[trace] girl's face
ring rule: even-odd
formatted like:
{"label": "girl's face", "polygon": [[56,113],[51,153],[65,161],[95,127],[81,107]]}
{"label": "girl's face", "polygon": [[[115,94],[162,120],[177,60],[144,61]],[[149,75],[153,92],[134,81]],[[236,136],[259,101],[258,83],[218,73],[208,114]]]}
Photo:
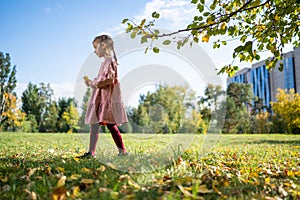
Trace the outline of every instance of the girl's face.
{"label": "girl's face", "polygon": [[105,47],[106,45],[107,44],[98,42],[94,44],[95,51],[94,51],[97,56],[100,57],[104,57],[106,55],[106,51]]}

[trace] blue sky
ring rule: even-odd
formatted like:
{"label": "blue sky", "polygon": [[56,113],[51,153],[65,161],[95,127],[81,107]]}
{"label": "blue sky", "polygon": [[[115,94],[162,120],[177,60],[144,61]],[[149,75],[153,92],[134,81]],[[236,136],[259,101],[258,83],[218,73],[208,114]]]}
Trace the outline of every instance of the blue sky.
{"label": "blue sky", "polygon": [[[150,17],[152,12],[157,11],[161,14],[161,18],[158,22],[159,27],[170,30],[176,30],[179,28],[185,27],[196,13],[196,9],[190,4],[190,0],[117,0],[113,1],[91,0],[9,0],[5,1],[1,1],[1,9],[0,16],[1,20],[0,43],[0,51],[6,53],[10,54],[12,64],[17,66],[17,93],[20,95],[30,81],[36,84],[41,82],[50,83],[56,97],[65,97],[72,96],[74,92],[74,87],[78,74],[86,60],[93,51],[91,42],[95,36],[101,33],[107,33],[113,36],[124,32],[125,27],[120,24],[124,18],[129,18],[133,20],[138,21],[146,17]],[[201,48],[205,50],[214,63],[216,68],[219,68],[226,64],[232,63],[232,45],[219,50],[213,50],[211,43],[200,43]]]}
{"label": "blue sky", "polygon": [[17,66],[17,78],[19,91],[27,85],[29,81],[36,83],[42,82],[62,85],[65,84],[69,86],[75,79],[80,67],[92,50],[91,42],[95,36],[102,32],[114,32],[114,28],[120,26],[122,19],[128,17],[133,16],[137,13],[141,12],[146,2],[145,0],[115,1],[109,1],[89,0],[85,1],[79,0],[26,0],[22,1],[16,0],[11,0],[7,1],[1,1],[1,9],[0,16],[1,20],[0,43],[0,52],[10,53],[12,64]]}

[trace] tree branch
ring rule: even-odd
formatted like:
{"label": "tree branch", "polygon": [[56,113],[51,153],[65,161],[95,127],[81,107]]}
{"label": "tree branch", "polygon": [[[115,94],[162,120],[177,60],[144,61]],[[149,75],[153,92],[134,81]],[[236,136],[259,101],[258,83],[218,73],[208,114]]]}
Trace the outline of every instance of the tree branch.
{"label": "tree branch", "polygon": [[271,1],[269,0],[268,0],[265,2],[256,6],[251,7],[247,8],[246,7],[252,2],[251,0],[247,2],[241,7],[237,10],[229,14],[223,19],[217,22],[210,24],[209,24],[202,26],[191,28],[181,29],[177,31],[170,33],[163,33],[159,35],[156,35],[157,38],[169,36],[175,35],[179,33],[184,32],[196,30],[208,28],[226,21],[238,13],[245,11],[251,10],[256,8],[261,7],[265,5]]}

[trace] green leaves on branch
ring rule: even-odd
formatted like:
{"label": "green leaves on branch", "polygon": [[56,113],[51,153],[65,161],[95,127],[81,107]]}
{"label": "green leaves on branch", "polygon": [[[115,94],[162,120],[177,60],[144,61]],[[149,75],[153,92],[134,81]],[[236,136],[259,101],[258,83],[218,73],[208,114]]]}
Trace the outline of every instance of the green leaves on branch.
{"label": "green leaves on branch", "polygon": [[160,16],[160,14],[156,12],[153,12],[152,15],[153,18],[158,19]]}
{"label": "green leaves on branch", "polygon": [[[126,32],[129,33],[131,38],[135,40],[136,36],[140,36],[141,45],[142,44],[149,42],[149,39],[151,42],[150,47],[153,51],[155,53],[159,53],[159,51],[160,51],[158,47],[152,47],[152,42],[157,39],[160,33],[160,31],[156,29],[154,30],[153,30],[150,28],[154,26],[154,21],[160,17],[160,14],[156,12],[153,12],[152,15],[153,20],[151,21],[147,21],[147,19],[144,19],[138,24],[128,19],[123,19],[122,24],[127,24]],[[149,48],[148,46],[145,50],[145,53],[147,53]],[[167,43],[164,44],[167,45]],[[170,41],[169,44],[171,43]]]}
{"label": "green leaves on branch", "polygon": [[237,66],[228,65],[224,66],[217,74],[219,74],[217,75],[225,73],[229,75],[230,77],[234,75],[239,69],[239,67]]}
{"label": "green leaves on branch", "polygon": [[[219,48],[223,45],[227,45],[228,41],[239,40],[241,44],[237,44],[233,51],[233,59],[238,57],[240,61],[250,62],[261,59],[257,52],[265,51],[269,51],[274,57],[266,64],[269,69],[276,67],[276,62],[282,59],[283,48],[288,44],[292,44],[296,47],[300,45],[300,9],[298,0],[281,1],[275,0],[264,0],[244,1],[230,0],[225,2],[214,0],[208,3],[203,0],[191,0],[190,3],[197,9],[198,13],[191,18],[191,23],[179,30],[171,33],[159,33],[159,31],[154,31],[155,22],[161,15],[157,12],[152,12],[152,20],[144,19],[139,23],[135,23],[127,19],[123,19],[123,23],[127,25],[126,31],[131,33],[131,37],[134,38],[138,35],[141,35],[141,43],[150,42],[150,47],[154,41],[161,37],[167,37],[184,32],[188,33],[188,40],[191,40],[190,45],[194,42],[198,43],[200,39],[203,42],[212,42],[213,48]],[[174,40],[179,48],[186,44],[188,41],[182,41],[182,37],[175,37]],[[230,72],[231,64],[223,67],[220,73],[224,70],[224,73]],[[221,41],[219,37],[225,34],[228,39]],[[168,45],[172,43],[168,40],[162,44]]]}
{"label": "green leaves on branch", "polygon": [[166,40],[161,44],[168,45],[171,43],[171,40]]}
{"label": "green leaves on branch", "polygon": [[159,48],[155,47],[152,49],[154,53],[159,53],[160,49],[159,51]]}

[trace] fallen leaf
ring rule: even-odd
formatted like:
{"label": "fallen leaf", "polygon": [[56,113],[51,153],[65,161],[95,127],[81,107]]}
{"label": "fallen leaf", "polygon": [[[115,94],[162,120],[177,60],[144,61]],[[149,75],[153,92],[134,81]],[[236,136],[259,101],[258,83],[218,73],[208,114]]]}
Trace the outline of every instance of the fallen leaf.
{"label": "fallen leaf", "polygon": [[27,190],[28,189],[24,189],[25,192],[29,194],[29,196],[30,200],[36,200],[37,199],[36,194],[35,192]]}
{"label": "fallen leaf", "polygon": [[278,188],[278,192],[284,196],[285,197],[289,194],[284,190],[285,189],[281,187],[283,186],[279,186]]}
{"label": "fallen leaf", "polygon": [[2,187],[2,191],[7,192],[11,190],[11,186],[7,184]]}
{"label": "fallen leaf", "polygon": [[70,177],[70,179],[75,180],[79,179],[81,176],[82,175],[76,174],[72,174]]}
{"label": "fallen leaf", "polygon": [[178,157],[177,162],[178,165],[180,165],[183,160],[181,157]]}
{"label": "fallen leaf", "polygon": [[29,167],[28,174],[28,178],[30,178],[37,170],[37,168],[32,168],[34,169],[30,168]]}
{"label": "fallen leaf", "polygon": [[67,194],[67,190],[66,190],[65,186],[60,186],[62,187],[59,187],[55,189],[54,190],[52,194],[52,200],[65,200]]}
{"label": "fallen leaf", "polygon": [[180,184],[177,184],[177,186],[183,194],[184,196],[192,199],[197,199],[202,200],[203,198],[204,197],[195,196],[192,194],[187,190]]}
{"label": "fallen leaf", "polygon": [[50,154],[54,153],[54,149],[48,149],[48,151]]}
{"label": "fallen leaf", "polygon": [[109,162],[107,164],[108,168],[109,167],[116,170],[118,168],[116,166]]}
{"label": "fallen leaf", "polygon": [[9,182],[8,181],[7,177],[3,177],[5,178],[1,178],[0,181],[3,183]]}
{"label": "fallen leaf", "polygon": [[80,191],[80,187],[78,186],[77,186],[73,189],[73,193],[72,194],[76,197],[79,195]]}
{"label": "fallen leaf", "polygon": [[198,192],[203,194],[207,193],[211,193],[212,191],[207,188],[206,185],[200,185],[198,189]]}
{"label": "fallen leaf", "polygon": [[21,179],[26,179],[27,177],[27,175],[24,175],[19,178]]}
{"label": "fallen leaf", "polygon": [[138,190],[141,188],[135,181],[130,178],[128,180],[128,184]]}
{"label": "fallen leaf", "polygon": [[126,174],[122,175],[119,177],[120,182],[121,181],[122,182],[128,179],[129,176]]}
{"label": "fallen leaf", "polygon": [[82,167],[81,172],[85,173],[90,174],[92,173],[91,169],[87,168],[83,168]]}
{"label": "fallen leaf", "polygon": [[85,184],[90,184],[94,183],[94,180],[92,179],[82,179],[80,183]]}
{"label": "fallen leaf", "polygon": [[61,172],[65,172],[65,169],[61,167],[57,167],[56,169]]}
{"label": "fallen leaf", "polygon": [[57,187],[56,185],[57,188],[61,187],[65,185],[66,176],[62,176],[57,183]]}
{"label": "fallen leaf", "polygon": [[111,191],[111,189],[102,187],[101,187],[98,189],[100,193],[103,192]]}
{"label": "fallen leaf", "polygon": [[100,168],[97,168],[97,171],[103,172],[107,169],[106,168],[104,165],[101,165]]}

